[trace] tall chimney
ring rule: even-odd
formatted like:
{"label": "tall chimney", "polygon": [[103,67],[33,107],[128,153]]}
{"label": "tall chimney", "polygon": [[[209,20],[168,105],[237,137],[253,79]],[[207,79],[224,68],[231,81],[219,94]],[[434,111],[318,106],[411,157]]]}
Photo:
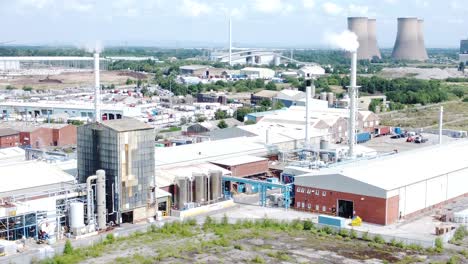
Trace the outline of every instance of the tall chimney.
{"label": "tall chimney", "polygon": [[381,55],[380,51],[378,47],[376,33],[376,19],[368,19],[368,24],[367,28],[368,34],[368,47],[369,57],[372,59],[374,57],[381,59]]}
{"label": "tall chimney", "polygon": [[229,65],[232,66],[232,19],[230,16],[229,21]]}
{"label": "tall chimney", "polygon": [[310,148],[310,124],[310,101],[312,96],[311,95],[311,90],[312,90],[310,85],[307,85],[306,88],[306,116],[305,114],[306,121],[305,134],[305,138],[304,145],[306,149]]}
{"label": "tall chimney", "polygon": [[422,57],[423,50],[421,52],[421,47],[419,39],[419,26],[418,19],[414,17],[409,18],[398,18],[398,29],[397,36],[392,54],[392,58],[399,60],[410,60],[421,61],[426,59]]}
{"label": "tall chimney", "polygon": [[420,56],[421,60],[427,60],[428,58],[428,56],[427,51],[425,47],[424,30],[424,20],[420,19],[418,21],[418,39]]}
{"label": "tall chimney", "polygon": [[349,110],[348,138],[348,142],[349,150],[348,155],[351,159],[355,157],[355,150],[354,150],[356,142],[356,96],[358,87],[356,83],[357,59],[357,55],[355,51],[351,53],[351,67],[350,86],[348,87],[348,91],[350,99]]}
{"label": "tall chimney", "polygon": [[362,60],[366,60],[370,59],[370,55],[368,51],[368,21],[367,17],[348,17],[348,30],[355,33],[358,37],[359,47],[357,51],[357,59]]}
{"label": "tall chimney", "polygon": [[100,99],[100,64],[99,66],[100,60],[99,62],[100,57],[98,52],[97,52],[95,53],[94,54],[94,65],[95,85],[95,122],[101,122]]}
{"label": "tall chimney", "polygon": [[443,124],[443,115],[444,109],[443,111],[443,106],[440,107],[439,118],[439,144],[442,144],[442,140]]}

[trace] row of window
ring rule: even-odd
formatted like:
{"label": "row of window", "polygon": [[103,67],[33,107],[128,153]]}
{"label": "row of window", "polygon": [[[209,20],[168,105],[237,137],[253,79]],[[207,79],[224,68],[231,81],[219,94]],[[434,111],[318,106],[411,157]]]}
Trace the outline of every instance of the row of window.
{"label": "row of window", "polygon": [[[306,204],[304,202],[300,203],[302,202],[297,202],[296,207],[299,208],[305,209],[306,208]],[[308,210],[312,210],[312,205],[311,203],[307,203],[307,208]],[[322,208],[322,212],[327,212],[327,206],[323,205]],[[320,205],[316,204],[318,205],[315,205],[315,211],[320,211]]]}
{"label": "row of window", "polygon": [[[314,192],[316,196],[319,196],[320,194],[320,190],[315,190],[307,188],[299,187],[296,190],[297,193],[305,193],[311,195],[309,194],[314,194]],[[326,191],[322,191],[322,196],[326,196]]]}

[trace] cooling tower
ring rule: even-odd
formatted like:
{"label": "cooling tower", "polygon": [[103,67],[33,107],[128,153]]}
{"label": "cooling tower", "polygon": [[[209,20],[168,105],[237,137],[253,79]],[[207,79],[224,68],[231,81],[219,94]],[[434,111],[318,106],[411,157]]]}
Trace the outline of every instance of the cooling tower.
{"label": "cooling tower", "polygon": [[392,54],[392,58],[399,60],[412,60],[421,61],[425,59],[422,54],[421,47],[418,35],[419,35],[419,23],[417,18],[398,18],[398,29],[397,36]]}
{"label": "cooling tower", "polygon": [[348,30],[355,33],[358,37],[359,47],[357,51],[358,60],[366,60],[370,59],[370,56],[368,52],[368,21],[367,17],[348,17]]}
{"label": "cooling tower", "polygon": [[376,57],[380,59],[381,59],[381,54],[377,44],[376,29],[376,19],[368,19],[367,29],[368,33],[368,53],[370,58]]}
{"label": "cooling tower", "polygon": [[428,55],[425,47],[424,32],[424,20],[420,19],[418,21],[418,39],[420,54],[420,56],[422,60],[426,60],[428,59]]}

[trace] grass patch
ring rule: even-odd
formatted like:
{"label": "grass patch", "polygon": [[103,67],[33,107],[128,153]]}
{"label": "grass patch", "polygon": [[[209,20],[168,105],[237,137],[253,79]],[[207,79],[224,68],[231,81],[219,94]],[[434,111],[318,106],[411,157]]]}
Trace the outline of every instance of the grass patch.
{"label": "grass patch", "polygon": [[266,262],[262,256],[258,255],[256,256],[252,259],[251,258],[251,263],[266,263]]}

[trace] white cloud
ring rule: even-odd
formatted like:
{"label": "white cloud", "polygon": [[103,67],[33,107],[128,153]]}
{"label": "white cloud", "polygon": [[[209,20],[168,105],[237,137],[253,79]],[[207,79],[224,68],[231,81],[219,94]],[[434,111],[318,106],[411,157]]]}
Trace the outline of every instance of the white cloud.
{"label": "white cloud", "polygon": [[343,10],[344,9],[340,6],[332,2],[326,2],[324,3],[323,3],[322,7],[325,12],[330,15],[336,15],[340,14]]}
{"label": "white cloud", "polygon": [[[253,7],[254,5],[254,9],[260,12],[267,13],[276,13],[282,11],[283,11],[283,4],[282,0],[254,0]],[[292,8],[292,7],[293,6],[289,7]]]}
{"label": "white cloud", "polygon": [[302,0],[302,1],[304,8],[311,9],[315,7],[315,1],[313,0]]}
{"label": "white cloud", "polygon": [[208,5],[204,3],[196,1],[197,0],[183,0],[182,7],[182,13],[188,16],[197,17],[201,15],[208,14],[212,12],[212,8]]}
{"label": "white cloud", "polygon": [[30,7],[40,9],[44,8],[48,6],[54,2],[53,0],[20,0],[19,3],[21,5],[25,7]]}
{"label": "white cloud", "polygon": [[367,6],[363,6],[351,4],[348,7],[348,8],[350,15],[352,15],[367,16],[369,13],[369,7]]}
{"label": "white cloud", "polygon": [[387,3],[391,4],[395,4],[399,1],[397,0],[383,0]]}
{"label": "white cloud", "polygon": [[64,5],[66,9],[73,10],[71,11],[85,12],[90,11],[94,6],[90,1],[74,0],[68,0]]}

